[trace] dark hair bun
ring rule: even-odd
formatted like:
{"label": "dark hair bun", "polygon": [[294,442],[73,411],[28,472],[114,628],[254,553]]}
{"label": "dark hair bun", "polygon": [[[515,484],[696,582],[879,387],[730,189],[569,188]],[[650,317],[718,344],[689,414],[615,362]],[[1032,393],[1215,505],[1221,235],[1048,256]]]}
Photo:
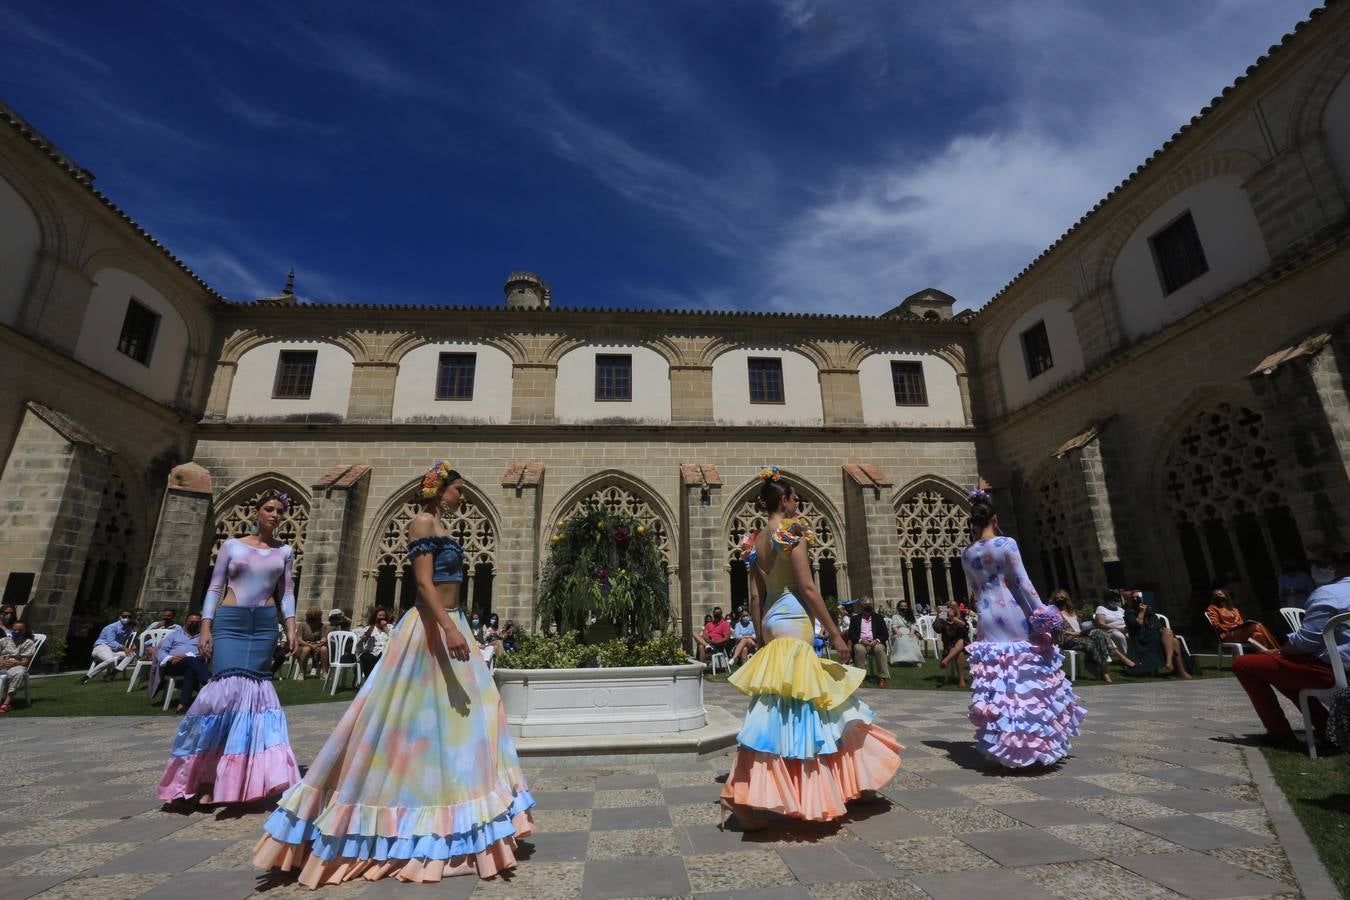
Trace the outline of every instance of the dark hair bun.
{"label": "dark hair bun", "polygon": [[767,514],[772,514],[780,509],[783,499],[792,494],[793,488],[790,483],[780,477],[776,479],[763,481],[755,506],[759,510]]}

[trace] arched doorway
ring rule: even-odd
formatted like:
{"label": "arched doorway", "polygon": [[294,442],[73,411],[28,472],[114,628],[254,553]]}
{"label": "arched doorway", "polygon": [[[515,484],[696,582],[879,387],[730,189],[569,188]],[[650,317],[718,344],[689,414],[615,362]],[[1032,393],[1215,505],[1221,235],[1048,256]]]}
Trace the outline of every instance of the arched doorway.
{"label": "arched doorway", "polygon": [[[1039,567],[1039,583],[1046,597],[1052,590],[1063,589],[1076,598],[1081,598],[1080,567],[1085,560],[1076,557],[1074,545],[1077,540],[1081,548],[1082,534],[1073,523],[1074,510],[1086,510],[1086,499],[1080,492],[1072,493],[1073,480],[1064,476],[1062,462],[1056,460],[1032,487],[1033,506],[1032,519],[1037,551],[1036,561]],[[1095,607],[1095,598],[1083,598],[1082,602]]]}
{"label": "arched doorway", "polygon": [[622,485],[609,484],[586,493],[565,509],[559,518],[567,518],[584,509],[598,507],[613,513],[622,513],[633,517],[642,522],[662,553],[669,569],[671,547],[668,527],[649,501],[640,494]]}
{"label": "arched doorway", "polygon": [[125,479],[114,465],[110,470],[103,488],[100,504],[75,599],[67,642],[66,663],[78,666],[86,665],[100,629],[115,618],[118,610],[132,606],[143,560],[138,549],[139,530],[134,517]]}
{"label": "arched doorway", "polygon": [[217,511],[207,564],[197,597],[192,600],[192,608],[196,610],[205,594],[219,552],[226,540],[245,536],[254,533],[257,506],[270,491],[282,491],[289,495],[291,504],[275,530],[275,538],[291,545],[293,552],[292,577],[297,604],[302,596],[300,588],[303,572],[305,536],[310,513],[309,502],[294,485],[275,479],[265,479],[250,485],[233,495],[238,499],[232,501],[227,499]]}
{"label": "arched doorway", "polygon": [[950,600],[965,601],[967,589],[960,556],[969,539],[968,518],[969,506],[957,489],[933,481],[903,491],[896,504],[897,543],[904,575],[906,594],[915,609],[921,602],[931,609]]}
{"label": "arched doorway", "polygon": [[1304,558],[1302,538],[1286,500],[1289,489],[1282,472],[1284,468],[1266,440],[1262,414],[1244,405],[1224,402],[1191,416],[1171,445],[1163,464],[1163,503],[1175,532],[1177,544],[1193,592],[1219,582],[1240,581],[1252,593],[1249,598],[1268,616],[1276,614],[1279,606],[1277,582],[1281,560]]}
{"label": "arched doorway", "polygon": [[[809,546],[808,558],[822,597],[838,599],[844,586],[843,569],[835,522],[826,505],[820,502],[810,488],[789,477],[797,493],[799,515],[812,528],[818,543]],[[764,528],[766,517],[755,505],[759,487],[756,481],[733,505],[726,529],[727,570],[729,574],[728,614],[736,608],[749,606],[748,575],[742,554],[742,543],[746,535]],[[697,610],[695,627],[701,627],[704,610]]]}
{"label": "arched doorway", "polygon": [[[497,529],[476,494],[465,485],[462,503],[455,511],[444,516],[442,522],[447,531],[464,550],[464,580],[460,594],[466,606],[484,617],[493,609],[493,586],[496,569]],[[407,554],[406,534],[409,523],[420,511],[420,505],[410,500],[397,506],[381,527],[372,569],[368,573],[375,581],[374,604],[390,610],[410,609],[416,598],[416,588]]]}

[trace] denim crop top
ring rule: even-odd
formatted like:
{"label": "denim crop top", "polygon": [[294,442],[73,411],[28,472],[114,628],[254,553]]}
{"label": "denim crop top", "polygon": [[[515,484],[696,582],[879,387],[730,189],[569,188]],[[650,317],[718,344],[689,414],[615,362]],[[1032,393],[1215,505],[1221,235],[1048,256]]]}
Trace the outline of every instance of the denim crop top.
{"label": "denim crop top", "polygon": [[416,556],[425,553],[433,553],[433,566],[432,583],[437,584],[463,581],[463,568],[464,552],[461,546],[451,537],[442,535],[433,535],[415,539],[409,542],[407,554],[410,561]]}

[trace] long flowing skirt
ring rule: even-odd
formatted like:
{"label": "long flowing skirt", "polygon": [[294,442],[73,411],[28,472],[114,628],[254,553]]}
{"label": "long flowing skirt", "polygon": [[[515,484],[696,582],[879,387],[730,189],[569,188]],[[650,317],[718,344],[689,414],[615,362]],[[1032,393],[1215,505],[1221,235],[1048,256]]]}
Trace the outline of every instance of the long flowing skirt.
{"label": "long flowing skirt", "polygon": [[[389,875],[403,881],[434,882],[446,876],[474,873],[485,879],[514,866],[516,839],[532,834],[531,797],[520,768],[496,685],[480,655],[473,651],[466,663],[449,658],[440,629],[416,612],[403,617],[379,662],[300,782],[283,796],[255,850],[254,863],[261,868],[301,869],[299,882],[311,888],[361,877],[372,881]],[[471,646],[475,645],[462,612],[451,611],[452,620]]]}
{"label": "long flowing skirt", "polygon": [[286,719],[271,679],[270,663],[277,636],[275,607],[220,606],[213,621],[214,675],[198,694],[178,728],[157,796],[165,802],[207,794],[214,803],[249,803],[280,793],[301,779],[289,741]]}
{"label": "long flowing skirt", "polygon": [[1067,755],[1070,748],[1069,739],[1079,733],[1079,727],[1086,713],[1062,670],[1063,658],[1059,648],[1051,643],[1043,646],[1026,641],[976,641],[967,647],[973,686],[973,695],[968,717],[976,727],[976,746],[985,755],[1012,769],[1039,764],[1051,765]]}
{"label": "long flowing skirt", "polygon": [[847,802],[858,798],[862,792],[882,788],[899,769],[901,746],[894,734],[872,723],[876,714],[853,695],[865,676],[864,670],[816,657],[813,647],[811,624],[797,598],[787,592],[769,609],[763,628],[770,641],[730,678],[731,683],[752,698],[738,740],[738,751],[720,797],[737,807],[763,810],[798,819],[826,821],[844,816]]}

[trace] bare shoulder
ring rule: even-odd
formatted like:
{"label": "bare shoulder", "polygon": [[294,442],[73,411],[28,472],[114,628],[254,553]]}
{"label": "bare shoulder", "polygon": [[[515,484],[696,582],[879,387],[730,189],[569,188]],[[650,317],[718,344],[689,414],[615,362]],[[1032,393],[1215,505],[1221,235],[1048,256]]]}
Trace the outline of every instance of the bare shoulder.
{"label": "bare shoulder", "polygon": [[412,519],[408,527],[408,537],[415,538],[431,536],[436,533],[436,517],[429,512],[421,512]]}

